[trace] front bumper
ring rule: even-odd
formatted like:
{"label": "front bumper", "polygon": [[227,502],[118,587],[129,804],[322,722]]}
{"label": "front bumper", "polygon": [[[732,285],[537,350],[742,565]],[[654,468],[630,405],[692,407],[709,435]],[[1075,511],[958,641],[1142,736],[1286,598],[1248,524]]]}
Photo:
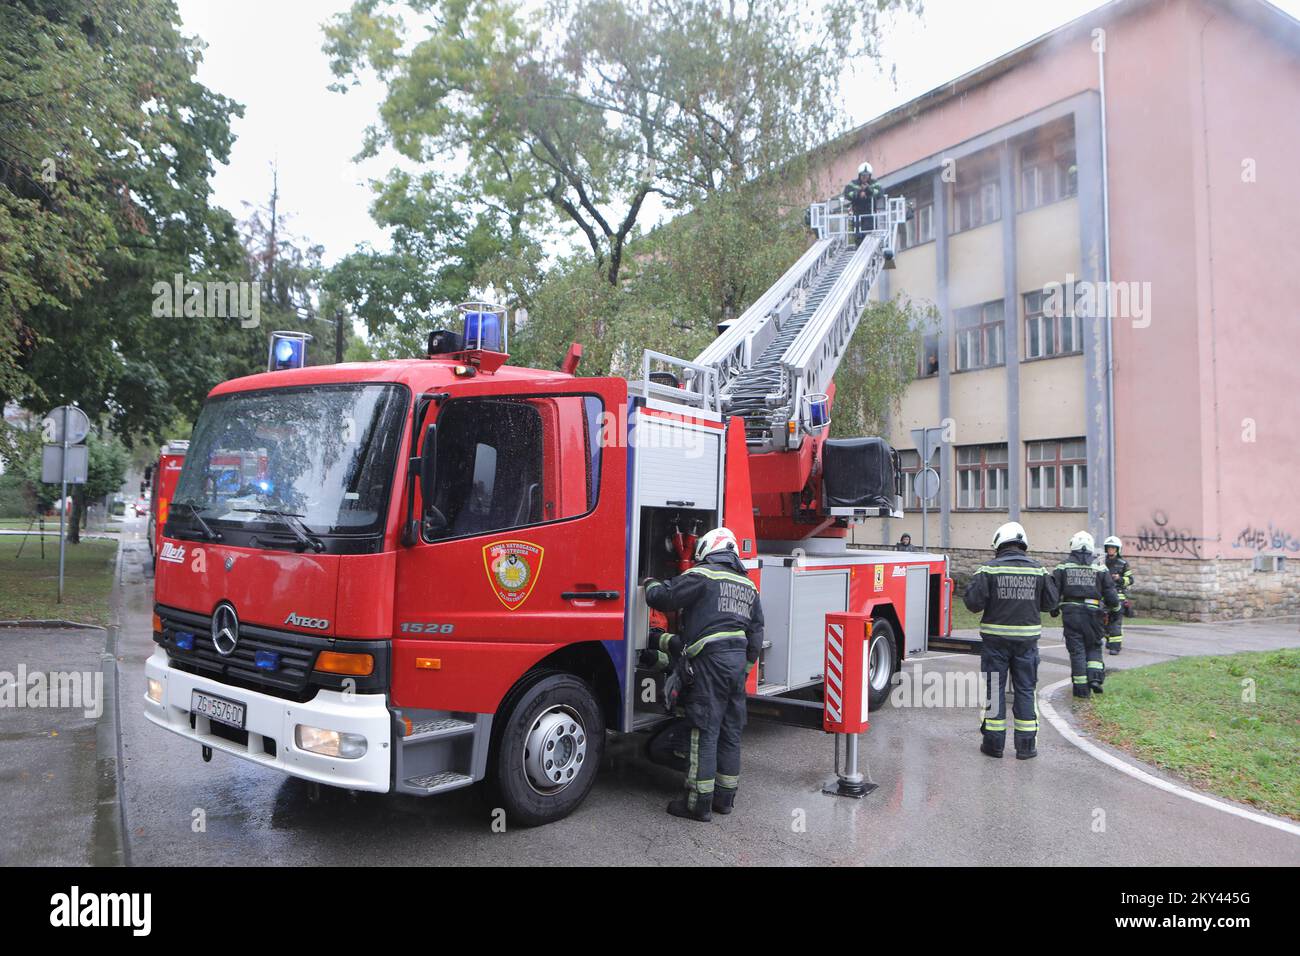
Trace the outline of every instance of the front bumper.
{"label": "front bumper", "polygon": [[[159,649],[146,661],[146,676],[163,684],[161,704],[144,695],[144,715],[153,723],[194,742],[303,779],[349,789],[382,792],[391,790],[393,741],[391,717],[384,694],[345,694],[339,691],[319,690],[312,700],[300,703],[230,685],[170,667],[165,652]],[[300,724],[361,735],[368,741],[365,755],[354,759],[335,758],[302,750],[295,743],[295,727]],[[209,718],[191,714],[191,692],[195,690],[245,705],[246,742],[214,734]]]}

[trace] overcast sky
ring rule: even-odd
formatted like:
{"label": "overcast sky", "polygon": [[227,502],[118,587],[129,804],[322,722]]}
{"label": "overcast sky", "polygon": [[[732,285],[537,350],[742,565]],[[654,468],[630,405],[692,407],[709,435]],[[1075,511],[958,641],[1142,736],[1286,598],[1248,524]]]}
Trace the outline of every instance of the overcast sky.
{"label": "overcast sky", "polygon": [[[330,265],[364,240],[386,248],[386,238],[370,219],[368,179],[380,178],[397,162],[391,153],[359,165],[352,162],[367,126],[374,121],[383,88],[377,84],[363,85],[342,96],[326,89],[332,78],[322,46],[321,24],[351,4],[346,0],[178,0],[185,30],[208,44],[198,77],[206,86],[243,104],[246,114],[232,123],[236,138],[229,166],[218,167],[214,183],[217,202],[242,218],[245,202],[264,202],[270,193],[272,161],[279,163],[280,207],[291,215],[290,230],[325,247],[325,262]],[[885,75],[860,70],[846,89],[846,106],[854,123],[861,123],[982,64],[1102,4],[1096,0],[926,0],[924,18],[901,18],[883,40]],[[1294,16],[1300,16],[1300,0],[1280,0],[1275,4]]]}

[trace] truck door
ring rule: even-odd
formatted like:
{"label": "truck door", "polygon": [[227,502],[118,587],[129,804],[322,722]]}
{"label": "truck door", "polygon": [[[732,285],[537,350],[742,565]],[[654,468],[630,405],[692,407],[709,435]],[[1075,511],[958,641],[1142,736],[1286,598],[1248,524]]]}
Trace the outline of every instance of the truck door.
{"label": "truck door", "polygon": [[626,550],[626,451],[621,442],[606,448],[601,435],[618,433],[604,427],[626,402],[626,383],[620,379],[580,379],[542,388],[510,383],[518,391],[452,398],[436,408],[437,467],[433,501],[419,505],[424,517],[419,543],[399,553],[394,636],[446,642],[450,657],[470,644],[498,646],[480,656],[480,668],[498,660],[504,673],[533,652],[519,645],[557,645],[583,641],[622,641]]}

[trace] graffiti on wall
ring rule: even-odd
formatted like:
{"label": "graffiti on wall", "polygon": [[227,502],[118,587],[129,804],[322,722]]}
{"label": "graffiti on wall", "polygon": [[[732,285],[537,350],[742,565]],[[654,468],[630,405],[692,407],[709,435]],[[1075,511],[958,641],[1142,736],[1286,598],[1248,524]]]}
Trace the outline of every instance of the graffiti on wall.
{"label": "graffiti on wall", "polygon": [[1279,551],[1300,552],[1300,538],[1280,528],[1275,527],[1270,520],[1265,527],[1249,525],[1242,529],[1234,541],[1234,547],[1248,549],[1259,552],[1268,551]]}
{"label": "graffiti on wall", "polygon": [[1202,539],[1193,535],[1189,529],[1173,527],[1166,513],[1158,509],[1152,512],[1150,523],[1142,526],[1135,538],[1137,553],[1147,553],[1177,555],[1186,555],[1198,559],[1202,557],[1201,543]]}

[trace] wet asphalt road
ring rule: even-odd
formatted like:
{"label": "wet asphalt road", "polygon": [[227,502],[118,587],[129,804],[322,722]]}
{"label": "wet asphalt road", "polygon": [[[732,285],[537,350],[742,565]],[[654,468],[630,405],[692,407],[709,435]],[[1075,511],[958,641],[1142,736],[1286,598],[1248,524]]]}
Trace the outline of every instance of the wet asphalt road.
{"label": "wet asphalt road", "polygon": [[[1300,838],[1156,790],[1105,766],[1072,746],[1044,722],[1037,761],[991,760],[978,754],[977,709],[885,707],[875,718],[863,741],[869,776],[880,788],[860,801],[824,796],[819,788],[833,773],[832,737],[755,720],[746,731],[741,793],[735,814],[704,825],[670,818],[662,808],[677,793],[678,777],[641,759],[642,736],[611,738],[596,787],[575,815],[547,827],[493,832],[490,811],[475,788],[431,799],[329,791],[312,803],[302,782],[220,753],[204,765],[195,746],[148,723],[142,715],[143,663],[150,653],[151,581],[143,574],[142,542],[128,536],[120,661],[127,836],[134,865],[455,864],[742,864],[807,865],[918,864],[1021,865],[1219,865],[1300,864]],[[1178,655],[1300,645],[1295,620],[1262,624],[1131,628],[1124,654],[1107,662],[1132,667]],[[1043,640],[1040,688],[1069,674],[1065,650],[1050,637]],[[948,674],[977,670],[975,656],[935,654],[905,666]]]}

